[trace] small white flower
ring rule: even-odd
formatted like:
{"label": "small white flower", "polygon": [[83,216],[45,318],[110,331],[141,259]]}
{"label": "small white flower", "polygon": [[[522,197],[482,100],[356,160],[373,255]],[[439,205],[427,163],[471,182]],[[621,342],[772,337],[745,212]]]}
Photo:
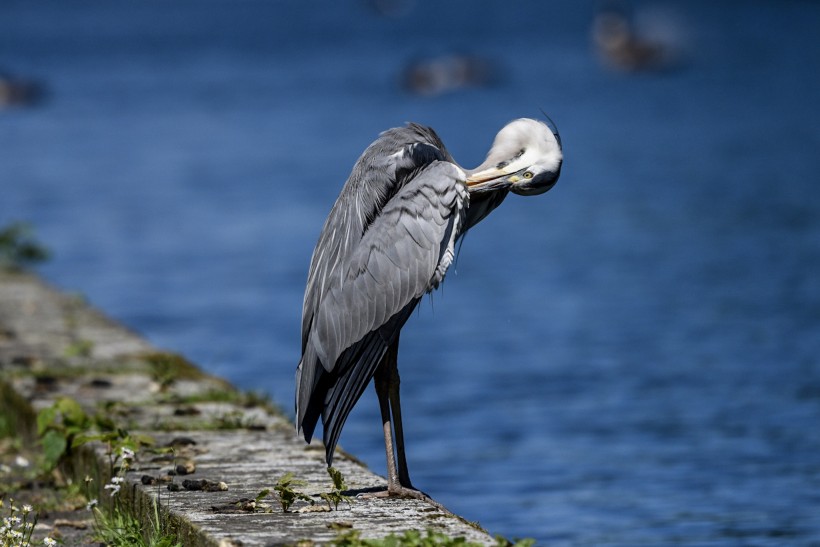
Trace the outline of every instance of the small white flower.
{"label": "small white flower", "polygon": [[111,490],[110,494],[112,497],[118,493],[122,487],[118,484],[106,484],[103,489]]}
{"label": "small white flower", "polygon": [[124,459],[133,459],[135,456],[135,452],[129,448],[125,447],[120,447],[120,456]]}
{"label": "small white flower", "polygon": [[30,513],[33,509],[31,505],[25,504],[27,505],[23,505],[22,510],[23,513],[26,514]]}
{"label": "small white flower", "polygon": [[125,480],[124,477],[116,476],[111,479],[111,482],[115,484],[119,484],[123,482]]}
{"label": "small white flower", "polygon": [[29,460],[22,456],[17,455],[15,459],[15,464],[19,467],[29,467],[30,463]]}
{"label": "small white flower", "polygon": [[89,501],[86,506],[86,510],[90,510],[95,507],[96,507],[98,503],[98,498],[97,500],[96,498]]}
{"label": "small white flower", "polygon": [[43,544],[48,547],[54,547],[57,545],[57,541],[50,537],[46,537],[43,541]]}

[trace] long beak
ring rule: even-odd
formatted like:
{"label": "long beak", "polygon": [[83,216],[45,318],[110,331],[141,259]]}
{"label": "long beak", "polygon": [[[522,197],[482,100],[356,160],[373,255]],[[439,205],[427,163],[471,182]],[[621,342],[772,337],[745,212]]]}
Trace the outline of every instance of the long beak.
{"label": "long beak", "polygon": [[511,173],[503,169],[493,167],[482,171],[474,173],[466,179],[466,183],[470,192],[481,192],[495,190],[511,186],[512,181],[507,180]]}

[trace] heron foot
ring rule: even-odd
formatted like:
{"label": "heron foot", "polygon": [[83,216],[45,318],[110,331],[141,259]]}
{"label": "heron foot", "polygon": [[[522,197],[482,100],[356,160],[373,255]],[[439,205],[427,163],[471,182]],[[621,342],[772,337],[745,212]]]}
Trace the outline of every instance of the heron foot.
{"label": "heron foot", "polygon": [[359,494],[364,498],[391,498],[416,499],[427,503],[435,507],[444,511],[449,512],[443,505],[433,499],[425,493],[412,487],[408,487],[400,485],[388,485],[387,489]]}

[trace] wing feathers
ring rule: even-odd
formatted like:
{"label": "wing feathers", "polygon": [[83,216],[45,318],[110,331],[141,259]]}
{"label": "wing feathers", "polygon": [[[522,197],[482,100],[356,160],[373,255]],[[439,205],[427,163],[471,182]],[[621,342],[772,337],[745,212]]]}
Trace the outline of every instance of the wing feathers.
{"label": "wing feathers", "polygon": [[[433,287],[432,280],[443,253],[441,248],[451,243],[450,225],[454,215],[460,215],[465,194],[461,195],[455,166],[442,162],[437,162],[421,172],[387,203],[382,212],[373,222],[352,254],[342,282],[330,288],[317,309],[310,340],[323,348],[316,353],[324,356],[323,363],[326,370],[331,370],[342,351],[385,322],[413,299],[421,296]],[[417,206],[418,216],[404,214],[406,202]],[[404,229],[395,229],[400,221]],[[404,286],[403,272],[408,272]]]}

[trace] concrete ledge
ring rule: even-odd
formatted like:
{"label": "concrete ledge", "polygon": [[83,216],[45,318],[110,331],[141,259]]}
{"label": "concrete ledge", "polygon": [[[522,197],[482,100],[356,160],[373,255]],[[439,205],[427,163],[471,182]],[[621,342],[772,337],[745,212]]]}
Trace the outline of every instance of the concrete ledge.
{"label": "concrete ledge", "polygon": [[[143,339],[102,315],[78,298],[58,292],[30,274],[0,273],[0,389],[5,414],[15,417],[17,432],[34,436],[36,413],[62,397],[73,397],[88,414],[103,412],[122,429],[152,437],[156,446],[176,446],[173,455],[140,449],[118,496],[122,507],[141,518],[147,528],[154,520],[157,500],[162,527],[175,533],[183,545],[281,545],[301,543],[333,543],[340,530],[355,529],[365,538],[380,538],[410,530],[433,530],[474,543],[494,546],[497,542],[481,529],[437,507],[415,500],[353,497],[352,503],[342,503],[333,511],[317,496],[332,489],[320,445],[307,446],[296,438],[291,422],[272,405],[241,393],[221,379],[209,376],[179,357],[159,351]],[[76,482],[89,475],[101,503],[110,503],[110,495],[102,486],[111,480],[112,462],[107,445],[94,441],[71,451],[61,464]],[[335,464],[347,481],[348,494],[386,487],[386,482],[352,457],[340,451]],[[289,472],[307,484],[298,489],[316,501],[315,507],[302,500],[284,513],[272,490],[277,480]],[[264,511],[250,503],[263,489],[271,489]],[[191,473],[168,475],[179,466],[180,473]]]}

